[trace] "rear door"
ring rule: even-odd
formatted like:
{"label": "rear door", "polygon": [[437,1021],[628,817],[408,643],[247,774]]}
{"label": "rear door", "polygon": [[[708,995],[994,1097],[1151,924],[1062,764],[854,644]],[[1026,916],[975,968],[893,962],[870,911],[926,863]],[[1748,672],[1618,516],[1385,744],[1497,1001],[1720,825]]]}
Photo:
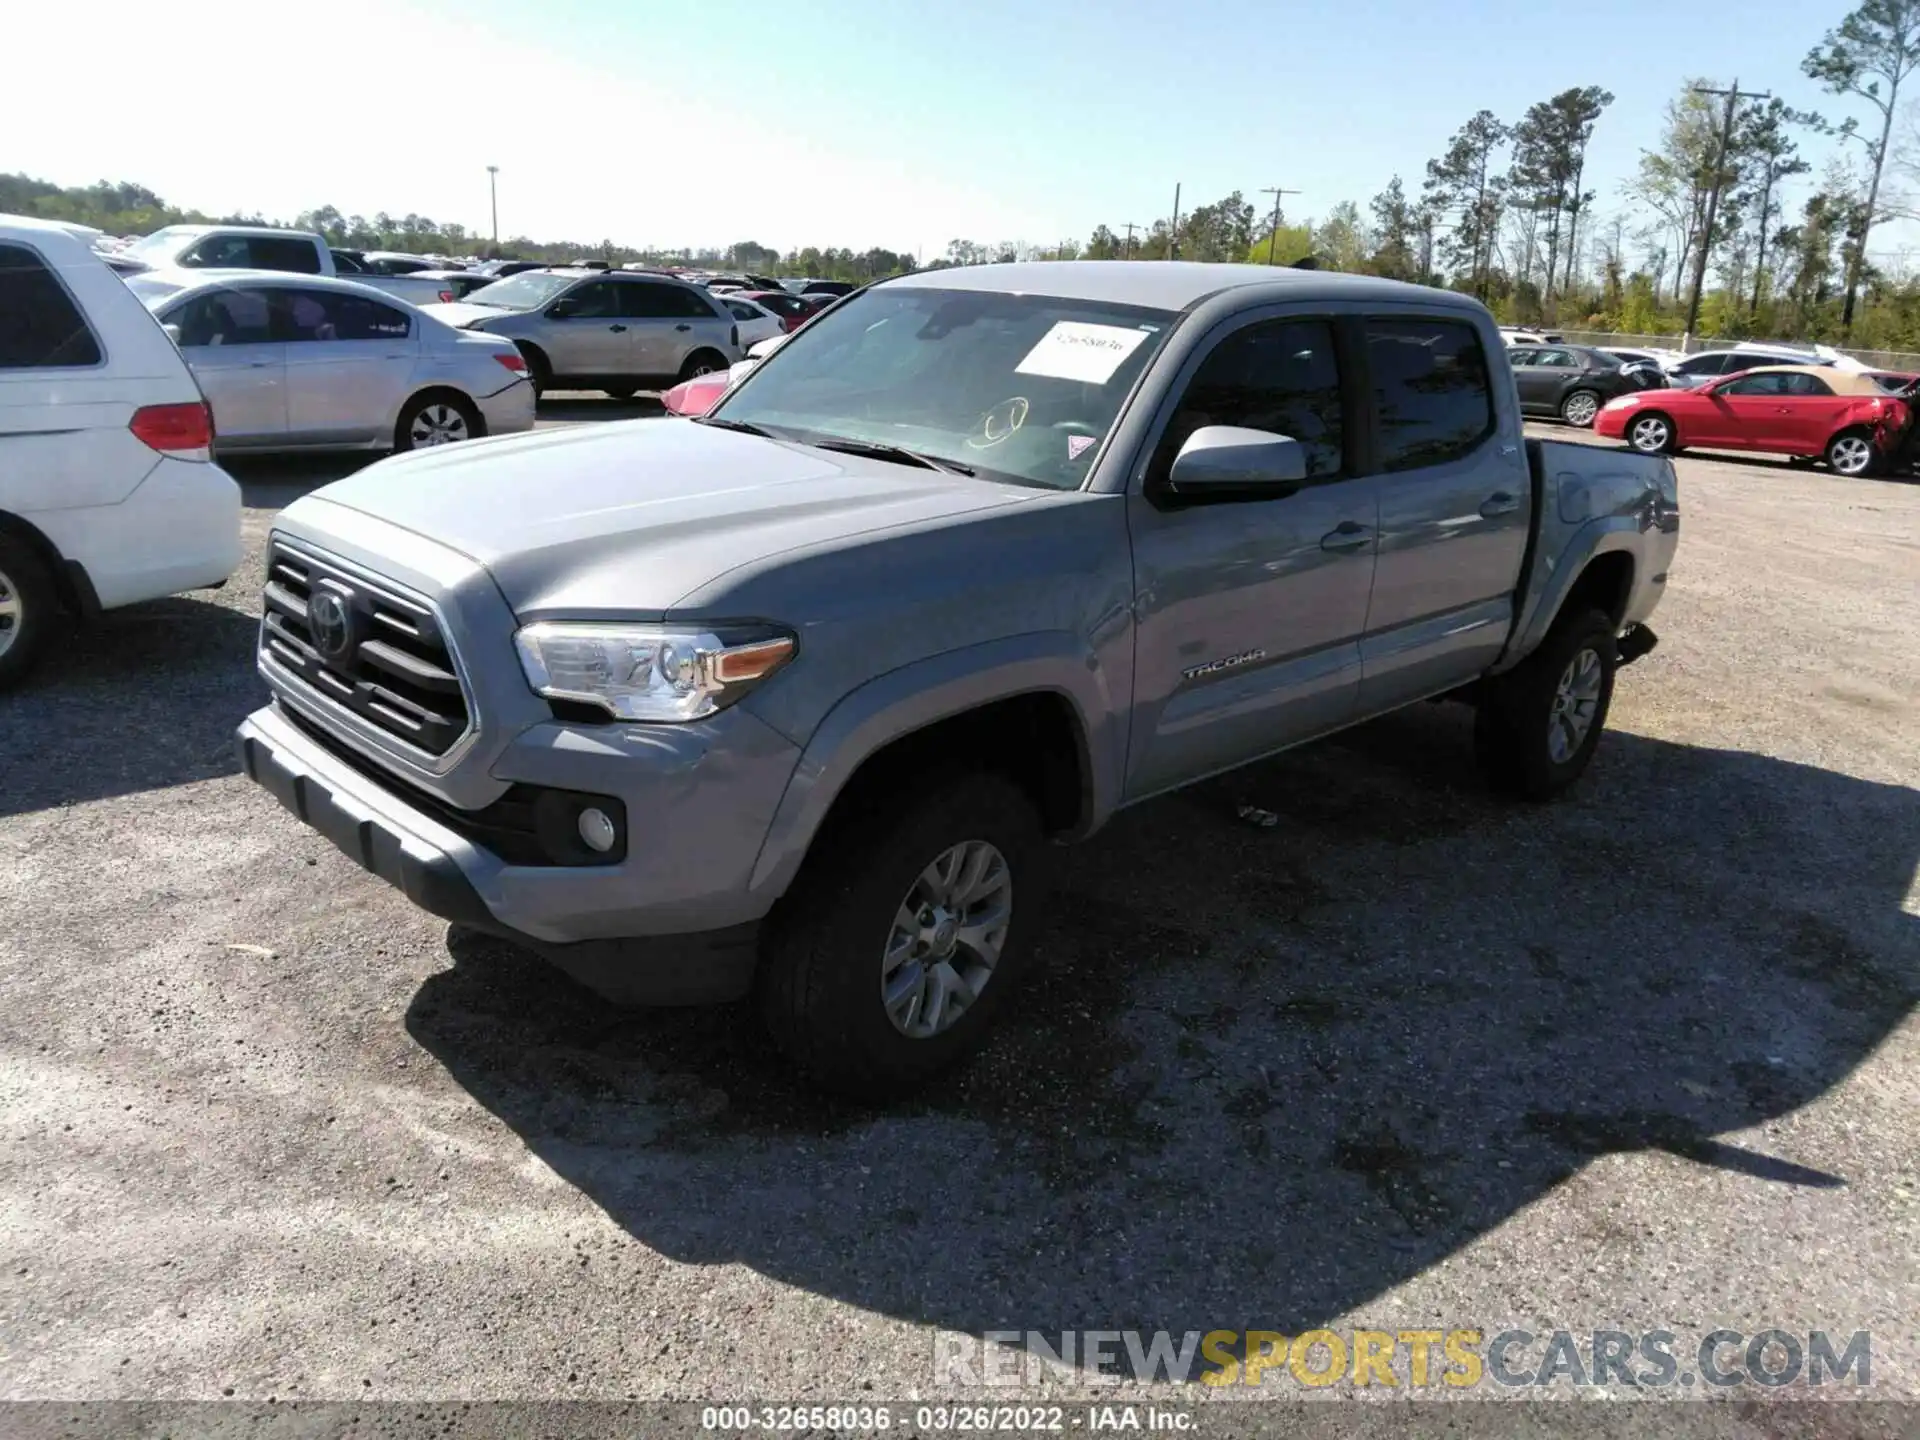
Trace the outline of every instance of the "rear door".
{"label": "rear door", "polygon": [[1583,359],[1576,352],[1563,348],[1550,348],[1539,351],[1533,369],[1536,380],[1535,398],[1531,403],[1541,409],[1556,412],[1563,397],[1571,382],[1584,374],[1586,367]]}
{"label": "rear door", "polygon": [[178,328],[180,349],[214,412],[216,443],[223,450],[267,447],[286,443],[287,419],[285,384],[285,345],[274,335],[270,305],[264,289],[231,285],[197,293],[160,314],[163,322]]}
{"label": "rear door", "polygon": [[654,280],[636,279],[619,281],[623,312],[632,328],[632,372],[635,376],[654,378],[676,373],[679,367],[680,341],[690,328],[685,313],[687,307],[679,299],[680,287]]}
{"label": "rear door", "polygon": [[[1357,330],[1334,315],[1276,310],[1234,324],[1185,365],[1140,490],[1127,498],[1135,565],[1136,703],[1129,743],[1128,796],[1139,798],[1338,727],[1354,714],[1360,677],[1359,641],[1373,575],[1377,503],[1376,481],[1362,475],[1354,415],[1358,413]],[[1231,503],[1181,506],[1164,494],[1165,476],[1186,437],[1210,424],[1240,426],[1291,436],[1307,450],[1308,482],[1292,494]]]}
{"label": "rear door", "polygon": [[284,341],[289,444],[356,445],[387,441],[416,369],[420,342],[412,318],[398,308],[361,296],[336,291],[288,286],[269,290],[276,331]]}
{"label": "rear door", "polygon": [[1361,713],[1377,713],[1463,683],[1482,673],[1503,650],[1513,618],[1513,599],[1530,530],[1532,486],[1518,438],[1518,417],[1505,417],[1492,384],[1480,329],[1465,318],[1418,315],[1376,315],[1365,322],[1380,507],[1379,554],[1361,652]]}

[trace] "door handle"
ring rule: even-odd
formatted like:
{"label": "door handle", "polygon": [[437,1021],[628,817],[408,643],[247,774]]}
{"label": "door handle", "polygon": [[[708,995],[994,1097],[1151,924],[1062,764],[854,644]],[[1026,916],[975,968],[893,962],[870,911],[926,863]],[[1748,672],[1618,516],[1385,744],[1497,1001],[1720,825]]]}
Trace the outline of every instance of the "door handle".
{"label": "door handle", "polygon": [[624,324],[616,323],[607,327],[611,332],[620,333],[626,331],[628,327]]}
{"label": "door handle", "polygon": [[676,332],[687,332],[691,330],[691,325],[687,323],[680,323],[675,326]]}
{"label": "door handle", "polygon": [[1350,553],[1360,550],[1372,542],[1372,528],[1349,520],[1343,522],[1334,530],[1323,536],[1320,545],[1323,550],[1333,553]]}
{"label": "door handle", "polygon": [[272,368],[276,362],[260,360],[249,362],[250,368]]}
{"label": "door handle", "polygon": [[1491,518],[1517,511],[1520,503],[1517,497],[1507,492],[1497,492],[1485,500],[1479,508],[1479,513],[1482,517]]}

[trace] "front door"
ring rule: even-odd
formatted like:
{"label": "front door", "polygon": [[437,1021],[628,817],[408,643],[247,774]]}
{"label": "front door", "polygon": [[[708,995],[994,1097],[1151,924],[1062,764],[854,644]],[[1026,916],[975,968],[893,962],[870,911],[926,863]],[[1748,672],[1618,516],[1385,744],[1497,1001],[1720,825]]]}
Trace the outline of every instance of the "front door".
{"label": "front door", "polygon": [[361,444],[387,441],[413,376],[419,344],[409,317],[397,308],[365,297],[336,291],[287,287],[270,291],[277,332],[285,339],[288,440],[294,444]]}
{"label": "front door", "polygon": [[633,354],[633,322],[623,315],[621,292],[627,282],[598,279],[580,283],[560,297],[567,302],[565,316],[555,316],[550,308],[537,340],[549,356],[555,376],[618,377],[638,373]]}
{"label": "front door", "polygon": [[1718,444],[1740,449],[1776,449],[1785,444],[1783,410],[1785,377],[1777,373],[1744,374],[1719,383],[1707,397],[1705,423],[1687,443],[1703,445]]}
{"label": "front door", "polygon": [[216,445],[223,450],[268,447],[286,442],[287,406],[285,383],[285,345],[274,337],[268,300],[261,290],[225,288],[200,293],[161,315],[164,323],[178,327],[180,348],[213,411]]}
{"label": "front door", "polygon": [[1532,492],[1517,416],[1503,416],[1493,391],[1478,328],[1465,320],[1379,317],[1365,323],[1376,428],[1380,514],[1379,552],[1362,649],[1361,713],[1375,714],[1464,683],[1481,674],[1502,653],[1514,618],[1514,599],[1530,529]]}
{"label": "front door", "polygon": [[[1129,746],[1128,798],[1139,798],[1338,727],[1353,716],[1358,695],[1361,634],[1373,575],[1378,496],[1374,480],[1355,477],[1355,449],[1334,322],[1326,318],[1282,316],[1242,324],[1188,364],[1179,399],[1156,444],[1143,490],[1128,499],[1135,568],[1136,702]],[[1208,424],[1241,426],[1293,437],[1308,453],[1308,481],[1294,493],[1277,497],[1180,508],[1163,489],[1173,458],[1188,435]]]}

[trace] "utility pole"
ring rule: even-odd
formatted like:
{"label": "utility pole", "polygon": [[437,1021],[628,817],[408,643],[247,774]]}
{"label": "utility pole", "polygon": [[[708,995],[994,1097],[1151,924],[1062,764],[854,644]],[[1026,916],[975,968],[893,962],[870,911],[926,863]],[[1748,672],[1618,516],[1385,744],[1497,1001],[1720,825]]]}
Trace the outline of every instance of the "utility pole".
{"label": "utility pole", "polygon": [[1177,181],[1175,195],[1173,215],[1169,233],[1169,260],[1177,259],[1177,238],[1181,188]]}
{"label": "utility pole", "polygon": [[1270,233],[1268,266],[1275,264],[1275,248],[1281,213],[1281,197],[1287,194],[1295,194],[1302,193],[1296,190],[1268,187],[1262,189],[1260,193],[1271,194],[1275,197]]}
{"label": "utility pole", "polygon": [[490,201],[492,217],[492,244],[497,251],[499,241],[499,234],[497,204],[497,175],[499,166],[489,164],[486,168],[489,175]]}
{"label": "utility pole", "polygon": [[1711,247],[1721,193],[1728,183],[1726,171],[1738,101],[1742,99],[1769,99],[1771,92],[1742,92],[1737,79],[1727,90],[1704,86],[1691,87],[1694,94],[1725,96],[1725,104],[1704,225],[1696,253],[1686,321],[1683,331],[1682,351],[1690,345],[1694,327],[1697,322],[1709,251]]}
{"label": "utility pole", "polygon": [[1126,222],[1124,227],[1126,233],[1123,254],[1123,258],[1130,259],[1133,247],[1133,234],[1135,230],[1143,227],[1134,222]]}

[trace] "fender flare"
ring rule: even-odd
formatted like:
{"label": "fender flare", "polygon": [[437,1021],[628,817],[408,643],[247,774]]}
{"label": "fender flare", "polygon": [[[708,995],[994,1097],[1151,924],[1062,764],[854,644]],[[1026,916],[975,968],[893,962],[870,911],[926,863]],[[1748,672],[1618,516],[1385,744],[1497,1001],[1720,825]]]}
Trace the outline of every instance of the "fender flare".
{"label": "fender flare", "polygon": [[749,883],[750,893],[776,898],[790,885],[835,800],[863,764],[889,743],[941,721],[993,703],[1028,694],[1049,693],[1063,697],[1073,711],[1082,752],[1087,798],[1081,833],[1089,833],[1117,808],[1126,748],[1125,724],[1096,655],[1082,637],[1052,630],[1004,638],[927,657],[866,682],[842,698],[816,727],[795,767],[764,840]]}
{"label": "fender flare", "polygon": [[1645,528],[1636,516],[1607,515],[1590,520],[1577,529],[1555,556],[1544,557],[1534,566],[1531,600],[1522,606],[1507,648],[1490,673],[1500,674],[1518,664],[1536,649],[1558,618],[1569,594],[1593,561],[1604,554],[1625,552],[1634,566],[1633,586],[1645,583],[1640,572],[1639,539]]}

